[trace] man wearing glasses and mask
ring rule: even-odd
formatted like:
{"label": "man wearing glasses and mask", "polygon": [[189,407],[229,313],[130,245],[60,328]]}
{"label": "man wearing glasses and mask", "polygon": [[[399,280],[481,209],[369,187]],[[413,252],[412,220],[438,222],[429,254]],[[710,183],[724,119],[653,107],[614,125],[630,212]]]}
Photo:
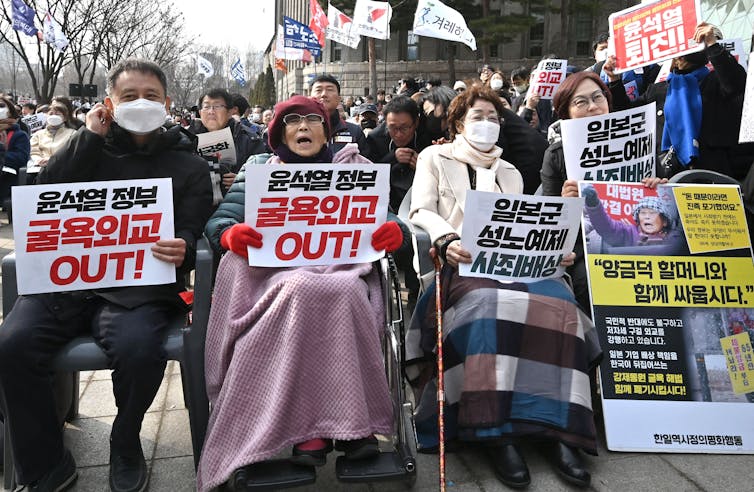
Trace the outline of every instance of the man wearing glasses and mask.
{"label": "man wearing glasses and mask", "polygon": [[0,327],[0,393],[7,429],[11,432],[17,479],[27,490],[62,491],[71,487],[77,478],[76,465],[70,452],[65,448],[50,376],[52,359],[64,344],[81,333],[91,334],[105,350],[113,373],[113,391],[118,409],[110,436],[110,489],[118,492],[146,490],[148,474],[139,436],[143,418],[159,389],[166,365],[166,356],[162,344],[170,319],[187,309],[179,295],[184,289],[182,279],[194,266],[197,241],[211,212],[212,193],[206,162],[193,154],[196,141],[180,125],[164,128],[170,102],[165,74],[158,65],[144,60],[127,59],[112,68],[107,79],[108,96],[103,104],[97,104],[86,114],[86,125],[77,131],[67,144],[52,156],[37,178],[40,184],[163,178],[172,178],[175,238],[158,240],[150,249],[154,258],[175,266],[177,282],[171,284],[124,287],[20,296]]}

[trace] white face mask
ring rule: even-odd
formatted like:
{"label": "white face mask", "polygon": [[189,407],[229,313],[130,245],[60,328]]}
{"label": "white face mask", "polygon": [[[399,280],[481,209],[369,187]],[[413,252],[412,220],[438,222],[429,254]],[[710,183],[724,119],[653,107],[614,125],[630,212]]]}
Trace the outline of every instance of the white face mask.
{"label": "white face mask", "polygon": [[63,124],[63,120],[62,116],[56,114],[52,114],[52,115],[47,116],[46,120],[47,122],[47,126],[52,127],[57,127]]}
{"label": "white face mask", "polygon": [[142,99],[121,103],[115,106],[114,119],[120,127],[134,134],[141,135],[151,133],[164,124],[166,116],[166,111],[164,103]]}
{"label": "white face mask", "polygon": [[261,114],[257,113],[253,113],[252,112],[251,117],[252,122],[257,123],[259,123],[261,120]]}
{"label": "white face mask", "polygon": [[513,86],[516,93],[520,95],[524,93],[528,90],[528,85],[526,84],[522,84],[520,85],[515,85]]}
{"label": "white face mask", "polygon": [[465,125],[464,137],[476,148],[482,151],[489,151],[495,145],[499,138],[500,129],[500,125],[492,122],[484,120],[485,121],[470,122]]}
{"label": "white face mask", "polygon": [[4,119],[8,118],[9,111],[7,107],[3,107],[1,108],[0,109],[0,119]]}
{"label": "white face mask", "polygon": [[495,78],[497,79],[493,79],[490,81],[490,85],[491,89],[496,90],[500,90],[503,86],[503,81],[499,79]]}
{"label": "white face mask", "polygon": [[595,59],[597,62],[601,62],[607,60],[607,49],[603,49],[605,50],[597,51],[595,54]]}
{"label": "white face mask", "polygon": [[76,116],[76,117],[78,120],[85,123],[86,121],[86,115],[85,113],[81,113]]}

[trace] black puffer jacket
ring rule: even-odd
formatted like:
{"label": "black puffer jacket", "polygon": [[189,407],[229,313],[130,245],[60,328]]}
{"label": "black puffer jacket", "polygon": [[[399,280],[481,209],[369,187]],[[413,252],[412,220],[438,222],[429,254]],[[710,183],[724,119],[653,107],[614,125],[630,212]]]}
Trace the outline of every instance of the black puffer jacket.
{"label": "black puffer jacket", "polygon": [[196,148],[196,138],[177,125],[157,135],[143,148],[137,147],[128,133],[113,123],[106,139],[82,127],[61,150],[55,153],[40,173],[38,183],[42,184],[162,178],[172,178],[175,237],[186,240],[187,250],[183,264],[176,272],[177,282],[173,284],[148,286],[113,288],[96,291],[96,294],[116,304],[129,308],[152,302],[166,302],[179,306],[183,304],[177,294],[182,290],[183,275],[193,269],[195,263],[196,243],[211,212],[212,195],[211,185],[206,162],[193,154]]}

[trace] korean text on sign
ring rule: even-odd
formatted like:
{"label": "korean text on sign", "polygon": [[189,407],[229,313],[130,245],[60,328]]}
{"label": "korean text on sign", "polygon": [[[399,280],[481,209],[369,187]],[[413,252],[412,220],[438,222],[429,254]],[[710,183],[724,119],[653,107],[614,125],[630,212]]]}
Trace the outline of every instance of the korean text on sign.
{"label": "korean text on sign", "polygon": [[564,156],[568,178],[572,180],[637,182],[646,177],[653,177],[655,173],[656,126],[655,109],[655,102],[641,107],[587,118],[563,120],[561,126]]}
{"label": "korean text on sign", "polygon": [[560,84],[565,80],[567,71],[567,60],[557,59],[547,59],[539,62],[536,69],[531,76],[529,96],[536,95],[543,99],[552,99]]}
{"label": "korean text on sign", "polygon": [[171,178],[97,182],[13,187],[13,212],[16,229],[16,255],[19,294],[27,294],[137,285],[152,285],[175,282],[175,269],[172,264],[156,260],[151,253],[151,246],[159,240],[174,237],[172,190]]}
{"label": "korean text on sign", "polygon": [[255,166],[247,169],[245,218],[248,224],[263,235],[263,248],[249,250],[249,265],[254,266],[276,267],[287,266],[343,264],[369,262],[377,259],[383,255],[371,247],[371,234],[386,221],[389,184],[389,167],[384,165],[350,164],[306,164],[291,166]]}
{"label": "korean text on sign", "polygon": [[611,37],[614,41],[617,62],[615,71],[618,73],[652,64],[689,53],[702,50],[703,46],[696,43],[693,39],[696,27],[701,21],[701,12],[698,0],[659,0],[652,3],[645,3],[610,15],[609,20]]}
{"label": "korean text on sign", "polygon": [[479,213],[465,215],[462,231],[463,245],[472,255],[472,264],[460,264],[459,273],[463,276],[490,278],[503,281],[533,282],[541,279],[559,277],[564,273],[560,264],[564,257],[572,251],[578,231],[582,204],[581,199],[493,193],[470,190],[467,194],[466,209],[479,211]]}

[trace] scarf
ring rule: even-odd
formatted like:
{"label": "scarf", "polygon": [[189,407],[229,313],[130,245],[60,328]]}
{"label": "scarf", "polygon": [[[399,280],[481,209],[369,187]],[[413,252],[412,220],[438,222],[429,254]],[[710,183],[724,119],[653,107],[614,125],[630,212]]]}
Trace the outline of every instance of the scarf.
{"label": "scarf", "polygon": [[486,153],[475,148],[467,141],[463,135],[457,134],[451,144],[451,155],[454,160],[467,165],[474,171],[473,176],[470,173],[470,181],[472,181],[472,188],[481,191],[499,192],[499,188],[496,188],[496,174],[491,168],[498,160],[502,154],[502,150],[499,146],[494,146]]}
{"label": "scarf", "polygon": [[308,157],[303,157],[290,150],[285,144],[281,143],[275,150],[275,154],[279,157],[282,162],[288,164],[315,163],[332,163],[333,158],[333,154],[328,145],[324,145],[318,154]]}
{"label": "scarf", "polygon": [[688,166],[691,160],[699,155],[698,140],[701,128],[702,116],[702,102],[699,84],[708,75],[709,70],[705,65],[689,73],[670,73],[667,78],[668,86],[667,97],[664,105],[665,117],[662,144],[662,150],[667,150],[672,146],[682,165]]}

